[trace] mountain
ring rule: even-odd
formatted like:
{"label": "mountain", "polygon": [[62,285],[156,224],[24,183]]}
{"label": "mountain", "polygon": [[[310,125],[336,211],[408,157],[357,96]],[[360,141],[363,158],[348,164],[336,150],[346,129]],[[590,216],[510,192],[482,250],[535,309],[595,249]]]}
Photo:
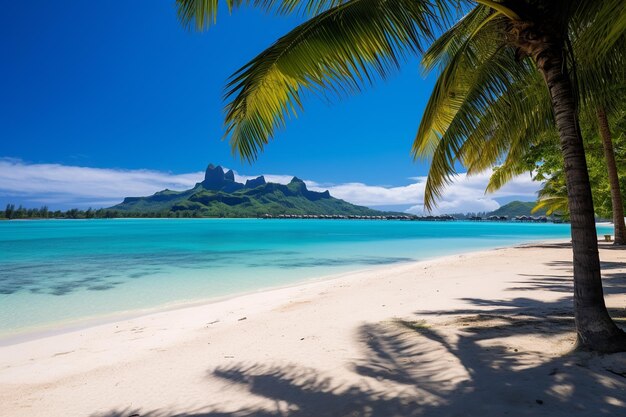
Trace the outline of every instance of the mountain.
{"label": "mountain", "polygon": [[328,191],[320,192],[310,191],[302,180],[294,177],[289,184],[268,183],[263,176],[248,181],[244,184],[236,182],[232,170],[225,172],[222,167],[211,164],[206,169],[204,180],[189,190],[179,191],[164,190],[147,197],[127,197],[119,204],[109,209],[135,213],[169,213],[208,217],[258,217],[266,214],[275,215],[285,214],[336,215],[352,215],[373,216],[382,215],[382,212],[364,207],[354,205],[342,200],[332,197]]}
{"label": "mountain", "polygon": [[535,202],[512,201],[496,210],[489,213],[485,216],[507,216],[510,218],[517,216],[545,216],[546,214],[545,210],[540,210],[535,213],[530,213],[536,204]]}

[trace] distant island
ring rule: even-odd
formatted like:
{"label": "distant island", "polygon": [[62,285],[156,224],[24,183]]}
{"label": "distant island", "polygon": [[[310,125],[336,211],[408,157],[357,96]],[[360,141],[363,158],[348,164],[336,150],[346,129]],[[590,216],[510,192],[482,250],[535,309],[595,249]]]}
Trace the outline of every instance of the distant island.
{"label": "distant island", "polygon": [[[417,216],[404,213],[384,212],[361,206],[355,205],[331,196],[329,191],[319,192],[308,190],[305,182],[294,176],[288,185],[267,182],[263,176],[248,180],[244,183],[236,182],[233,170],[224,171],[222,167],[209,164],[205,172],[204,180],[198,183],[191,189],[184,191],[163,190],[147,197],[126,197],[123,202],[108,209],[120,213],[121,218],[128,213],[142,214],[149,213],[156,217],[217,217],[318,218],[402,218],[412,220],[452,220],[456,218],[478,220],[513,220],[519,216],[530,216],[535,203],[517,201],[511,202],[490,213],[483,213],[477,216],[460,215],[424,216]],[[543,220],[544,212],[535,217],[520,220]]]}
{"label": "distant island", "polygon": [[[505,220],[530,221],[552,220],[548,216],[547,218],[545,209],[541,209],[533,213],[533,209],[537,203],[530,201],[519,201],[515,200],[505,204],[493,211],[489,212],[479,212],[455,213],[451,214],[455,219],[464,220],[482,220],[501,221]],[[554,215],[555,218],[561,219],[561,216]]]}
{"label": "distant island", "polygon": [[378,220],[390,219],[448,221],[452,220],[531,221],[545,221],[552,220],[545,217],[545,211],[531,214],[534,202],[513,201],[492,212],[433,215],[417,215],[405,213],[382,211],[352,204],[331,196],[328,190],[321,192],[311,191],[301,179],[294,177],[287,185],[267,182],[263,175],[242,183],[236,182],[233,170],[224,171],[223,167],[208,164],[203,181],[196,183],[193,188],[184,191],[162,190],[150,196],[126,197],[121,203],[111,207],[85,210],[73,209],[65,211],[51,211],[46,206],[39,208],[26,208],[9,204],[4,211],[0,211],[0,219],[64,218],[69,219],[115,218],[293,218],[371,219]]}
{"label": "distant island", "polygon": [[176,217],[255,217],[289,215],[379,216],[387,213],[365,207],[354,205],[331,196],[329,191],[319,192],[308,190],[306,184],[295,176],[287,185],[267,182],[263,176],[240,183],[235,181],[233,170],[224,171],[222,167],[211,164],[206,168],[204,180],[196,184],[192,189],[181,191],[164,190],[147,197],[126,197],[123,202],[108,209],[122,213],[151,213],[172,214]]}
{"label": "distant island", "polygon": [[541,209],[534,213],[532,211],[535,206],[536,206],[537,202],[532,202],[512,201],[502,206],[496,210],[488,213],[487,217],[492,216],[507,216],[511,218],[518,216],[546,216],[546,209]]}

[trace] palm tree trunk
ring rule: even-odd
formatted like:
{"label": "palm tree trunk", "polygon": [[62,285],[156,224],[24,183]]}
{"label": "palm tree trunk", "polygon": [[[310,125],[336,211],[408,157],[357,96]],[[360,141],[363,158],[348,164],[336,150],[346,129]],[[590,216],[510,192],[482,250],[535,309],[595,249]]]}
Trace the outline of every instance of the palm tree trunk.
{"label": "palm tree trunk", "polygon": [[602,352],[626,351],[626,334],[617,327],[608,314],[604,300],[601,279],[599,255],[592,197],[582,137],[580,131],[575,98],[563,54],[564,47],[547,42],[534,50],[532,55],[548,86],[557,127],[559,132],[568,194],[568,202],[570,211],[574,277],[574,309],[579,348]]}
{"label": "palm tree trunk", "polygon": [[597,110],[597,116],[603,144],[604,154],[607,166],[611,195],[613,220],[615,232],[615,245],[622,245],[626,244],[626,226],[624,218],[624,209],[616,163],[612,139],[607,116],[604,108],[600,107]]}

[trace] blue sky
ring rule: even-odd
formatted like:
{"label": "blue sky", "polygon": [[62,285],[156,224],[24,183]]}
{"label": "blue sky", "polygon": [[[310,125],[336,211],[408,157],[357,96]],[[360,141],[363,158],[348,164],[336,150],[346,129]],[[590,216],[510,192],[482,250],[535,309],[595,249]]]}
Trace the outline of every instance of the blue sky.
{"label": "blue sky", "polygon": [[[229,75],[299,22],[296,18],[274,17],[253,9],[240,10],[232,16],[222,13],[216,26],[203,33],[187,31],[178,23],[173,2],[144,0],[95,2],[74,0],[50,1],[37,0],[26,2],[3,1],[0,19],[0,51],[4,59],[0,71],[0,135],[3,141],[0,156],[6,163],[37,167],[49,165],[119,171],[149,170],[174,176],[201,171],[210,162],[230,167],[243,175],[270,174],[296,175],[323,185],[359,183],[390,188],[408,186],[427,173],[427,163],[413,163],[409,155],[410,146],[433,83],[433,77],[423,78],[417,59],[406,63],[401,71],[358,96],[327,102],[313,98],[305,102],[305,111],[282,131],[254,165],[244,163],[232,156],[227,142],[223,141],[223,87]],[[10,201],[32,205],[42,201],[66,207],[73,204],[70,197],[62,201],[3,189],[0,184],[0,204]]]}

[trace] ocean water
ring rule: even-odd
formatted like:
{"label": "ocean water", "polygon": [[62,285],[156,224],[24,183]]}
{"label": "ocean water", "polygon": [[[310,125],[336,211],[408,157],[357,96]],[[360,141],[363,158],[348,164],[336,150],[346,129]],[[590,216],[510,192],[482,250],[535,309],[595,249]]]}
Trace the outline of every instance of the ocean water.
{"label": "ocean water", "polygon": [[[49,220],[0,222],[0,338],[58,327],[78,325],[88,319],[104,318],[212,299],[261,289],[298,283],[336,273],[534,241],[569,237],[570,231],[568,224],[550,224],[328,220],[195,219],[115,219],[111,220]],[[598,229],[598,234],[611,233],[613,228],[605,226]]]}

